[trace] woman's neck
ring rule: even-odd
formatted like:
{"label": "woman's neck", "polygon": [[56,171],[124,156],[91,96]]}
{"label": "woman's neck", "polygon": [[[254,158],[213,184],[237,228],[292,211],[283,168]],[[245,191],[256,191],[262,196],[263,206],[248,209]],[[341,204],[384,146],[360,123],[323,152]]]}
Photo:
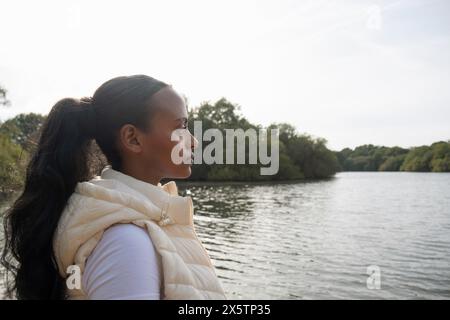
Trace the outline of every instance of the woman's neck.
{"label": "woman's neck", "polygon": [[151,184],[157,186],[160,181],[161,181],[162,177],[161,177],[150,170],[146,168],[139,166],[128,166],[124,165],[119,171],[134,178]]}

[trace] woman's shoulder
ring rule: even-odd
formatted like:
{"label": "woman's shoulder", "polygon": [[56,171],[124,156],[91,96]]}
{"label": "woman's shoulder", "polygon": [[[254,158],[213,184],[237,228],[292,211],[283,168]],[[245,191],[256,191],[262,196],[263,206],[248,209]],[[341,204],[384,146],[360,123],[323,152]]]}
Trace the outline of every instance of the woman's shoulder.
{"label": "woman's shoulder", "polygon": [[160,261],[156,250],[148,233],[145,229],[130,223],[123,224],[116,224],[106,229],[101,239],[94,250],[88,258],[83,276],[83,285],[90,299],[159,299],[161,279]]}
{"label": "woman's shoulder", "polygon": [[118,223],[113,225],[105,230],[101,241],[106,242],[106,241],[110,242],[118,242],[132,245],[138,242],[146,243],[148,245],[152,244],[152,240],[147,231],[143,228],[136,225],[132,223]]}

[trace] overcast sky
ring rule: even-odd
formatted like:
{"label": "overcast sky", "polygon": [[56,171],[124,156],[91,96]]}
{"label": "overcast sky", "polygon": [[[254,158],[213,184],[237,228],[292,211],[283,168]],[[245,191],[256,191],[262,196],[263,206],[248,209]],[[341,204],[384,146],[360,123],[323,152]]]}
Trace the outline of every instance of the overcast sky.
{"label": "overcast sky", "polygon": [[56,101],[64,97],[90,96],[101,83],[117,75],[146,74],[172,84],[174,88],[188,97],[191,106],[223,97],[241,106],[243,114],[252,122],[267,125],[272,122],[289,122],[303,132],[328,139],[329,147],[335,150],[370,143],[380,145],[408,147],[450,139],[450,0],[363,1],[318,1],[263,1],[191,1],[34,1],[0,0],[0,28],[2,35],[0,46],[0,85],[8,89],[12,107],[0,109],[0,119],[4,120],[22,112],[47,113]]}

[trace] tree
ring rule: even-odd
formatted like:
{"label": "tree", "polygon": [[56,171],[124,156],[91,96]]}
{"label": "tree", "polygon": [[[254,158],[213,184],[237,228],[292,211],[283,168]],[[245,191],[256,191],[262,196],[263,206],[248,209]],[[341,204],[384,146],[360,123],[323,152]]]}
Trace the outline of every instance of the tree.
{"label": "tree", "polygon": [[27,151],[31,151],[34,147],[36,145],[40,129],[45,121],[45,117],[39,114],[33,113],[27,114],[20,114],[11,119],[4,122],[0,127],[0,133],[1,133],[7,136],[15,143],[26,149]]}
{"label": "tree", "polygon": [[12,142],[10,138],[4,134],[0,134],[0,193],[3,193],[11,189],[17,189],[22,185],[24,177],[26,163],[28,160],[28,156],[27,152],[18,145]]}
{"label": "tree", "polygon": [[427,146],[416,147],[411,149],[407,155],[404,162],[400,168],[401,171],[413,171],[424,172],[431,171],[429,166],[433,155],[432,156],[431,148]]}
{"label": "tree", "polygon": [[431,145],[433,156],[429,166],[432,172],[450,172],[450,142],[438,142]]}
{"label": "tree", "polygon": [[10,105],[10,101],[7,98],[7,90],[0,86],[0,106],[8,106]]}
{"label": "tree", "polygon": [[355,150],[347,148],[335,153],[342,171],[393,171],[450,172],[450,142],[439,141],[429,146],[423,146],[406,149],[398,147],[384,147],[369,145],[358,146]]}
{"label": "tree", "polygon": [[356,147],[354,150],[346,148],[336,153],[341,170],[346,171],[378,171],[393,170],[393,168],[399,169],[398,166],[402,164],[398,162],[401,161],[409,150],[398,147],[392,147],[392,148],[381,146],[375,146],[370,144]]}
{"label": "tree", "polygon": [[[203,164],[195,165],[190,180],[230,180],[249,181],[272,180],[285,180],[309,178],[323,178],[331,176],[335,173],[338,167],[338,162],[334,153],[326,148],[326,139],[315,139],[307,135],[300,135],[292,125],[285,123],[274,123],[267,127],[268,131],[275,128],[279,130],[279,168],[278,173],[272,176],[264,176],[260,174],[261,164],[215,164],[209,165]],[[221,97],[216,103],[204,102],[200,106],[189,111],[189,121],[188,126],[192,133],[194,121],[200,120],[204,131],[211,128],[218,128],[225,136],[225,129],[241,129],[245,131],[251,128],[257,131],[263,127],[251,123],[239,113],[240,107]],[[245,145],[245,160],[249,160],[249,144]],[[269,137],[268,142],[269,151],[272,142]],[[203,147],[207,146],[210,142],[203,141]],[[236,157],[237,146],[235,142],[235,161]]]}
{"label": "tree", "polygon": [[283,164],[292,168],[284,169],[288,171],[292,170],[298,170],[297,176],[302,176],[306,178],[325,178],[335,174],[339,166],[336,155],[326,147],[327,140],[320,138],[313,138],[306,134],[299,134],[292,125],[284,123],[280,123],[270,125],[269,128],[278,128],[280,131],[279,137],[280,141],[285,147],[284,149],[280,147],[280,171],[282,168],[282,156],[285,154],[291,161],[284,160]]}

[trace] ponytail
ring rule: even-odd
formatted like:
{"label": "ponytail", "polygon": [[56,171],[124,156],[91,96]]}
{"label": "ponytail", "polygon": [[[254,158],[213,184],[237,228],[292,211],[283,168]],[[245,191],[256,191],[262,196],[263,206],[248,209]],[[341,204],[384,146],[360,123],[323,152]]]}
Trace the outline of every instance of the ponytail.
{"label": "ponytail", "polygon": [[[38,146],[27,167],[24,190],[4,217],[5,241],[1,262],[10,274],[7,274],[7,294],[10,298],[15,291],[17,299],[59,299],[64,298],[64,283],[58,272],[52,249],[52,238],[62,212],[77,183],[90,179],[88,159],[89,148],[93,137],[93,110],[90,105],[89,99],[78,100],[67,98],[57,102],[50,112],[42,130]],[[8,279],[12,274],[16,281]],[[14,260],[21,263],[15,265]]]}

